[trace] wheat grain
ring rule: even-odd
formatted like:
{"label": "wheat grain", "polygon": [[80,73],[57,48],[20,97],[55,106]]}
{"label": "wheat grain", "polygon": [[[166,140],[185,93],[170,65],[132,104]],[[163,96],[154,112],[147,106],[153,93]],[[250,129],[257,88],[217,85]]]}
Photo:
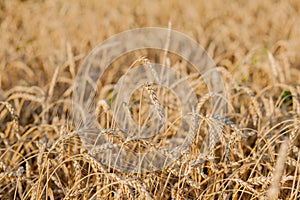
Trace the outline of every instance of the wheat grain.
{"label": "wheat grain", "polygon": [[160,102],[159,101],[156,93],[152,86],[154,84],[149,83],[145,83],[147,84],[144,84],[144,87],[148,93],[150,97],[152,103],[153,103],[156,110],[159,116],[160,120],[164,120],[165,116],[163,109],[163,107],[162,107]]}
{"label": "wheat grain", "polygon": [[16,111],[11,104],[7,103],[9,102],[0,101],[0,105],[4,105],[9,112],[13,119],[13,125],[16,137],[20,140],[21,139],[19,127],[19,121],[18,116]]}

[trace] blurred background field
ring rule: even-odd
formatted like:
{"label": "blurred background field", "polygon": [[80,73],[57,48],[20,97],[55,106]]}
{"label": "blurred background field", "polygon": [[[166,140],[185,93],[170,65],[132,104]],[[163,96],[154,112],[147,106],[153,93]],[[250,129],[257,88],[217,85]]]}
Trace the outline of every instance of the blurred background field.
{"label": "blurred background field", "polygon": [[[0,199],[145,199],[264,199],[270,186],[275,183],[274,174],[281,174],[279,195],[281,199],[300,199],[300,158],[299,149],[300,77],[300,1],[296,0],[281,1],[277,0],[255,1],[231,0],[196,1],[192,0],[179,1],[148,1],[126,0],[121,1],[85,0],[0,0],[0,194]],[[200,175],[197,168],[188,164],[198,155],[186,158],[180,163],[164,171],[141,175],[135,175],[111,171],[100,165],[94,157],[80,148],[81,142],[78,136],[70,133],[74,128],[68,113],[72,96],[72,86],[81,62],[95,46],[114,34],[130,29],[144,27],[167,27],[170,21],[173,29],[182,32],[197,41],[208,53],[215,62],[225,81],[231,107],[228,117],[243,132],[250,130],[251,135],[241,136],[231,154],[230,163],[220,162],[215,169],[210,169],[211,162],[206,161],[203,168],[208,177]],[[279,149],[285,138],[288,138],[288,152],[282,151],[286,158],[284,168],[281,172],[275,170]],[[229,135],[239,134],[231,127],[225,140],[230,141]],[[236,151],[244,151],[239,155]]]}
{"label": "blurred background field", "polygon": [[[218,65],[226,66],[230,71],[245,70],[241,69],[241,65],[253,65],[255,58],[248,58],[250,53],[261,54],[265,51],[269,51],[279,60],[286,59],[285,64],[289,67],[282,66],[285,80],[295,81],[299,78],[291,79],[292,76],[298,76],[294,72],[300,64],[298,53],[300,44],[299,37],[300,33],[299,24],[299,1],[222,1],[212,1],[208,2],[202,1],[117,1],[26,1],[2,0],[0,12],[1,28],[1,76],[1,89],[9,89],[16,85],[34,84],[45,85],[52,76],[56,65],[63,65],[67,58],[67,51],[68,45],[74,55],[83,57],[94,47],[112,35],[128,29],[151,26],[167,27],[169,21],[173,23],[172,28],[190,36],[200,43],[208,52]],[[22,72],[21,64],[25,64],[34,72],[34,76],[30,73],[25,76]],[[250,68],[267,68],[267,63],[261,63]]]}

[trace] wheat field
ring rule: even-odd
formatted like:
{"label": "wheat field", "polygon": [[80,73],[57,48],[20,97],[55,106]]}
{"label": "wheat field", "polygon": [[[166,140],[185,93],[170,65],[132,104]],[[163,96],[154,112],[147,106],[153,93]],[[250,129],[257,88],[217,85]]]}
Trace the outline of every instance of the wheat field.
{"label": "wheat field", "polygon": [[[126,0],[122,1],[96,0],[0,0],[0,199],[207,199],[300,199],[300,193],[300,38],[300,0],[279,1],[275,0],[258,1],[226,0],[199,1],[193,0],[177,1],[148,1]],[[169,155],[174,145],[182,141],[180,134],[176,137],[180,104],[173,93],[154,84],[148,83],[132,94],[130,112],[133,121],[147,123],[149,110],[153,107],[161,118],[166,117],[170,122],[158,134],[145,139],[133,137],[128,139],[124,130],[119,129],[111,112],[111,105],[106,99],[111,99],[112,88],[120,76],[137,63],[149,64],[155,60],[166,62],[173,68],[190,77],[194,73],[188,62],[183,62],[175,56],[164,52],[153,53],[138,52],[131,59],[114,62],[98,85],[95,107],[98,122],[102,128],[90,138],[84,138],[79,126],[88,122],[74,120],[73,93],[77,75],[85,59],[94,48],[112,35],[128,30],[143,27],[161,27],[179,31],[198,42],[213,60],[224,83],[224,90],[226,95],[227,111],[221,116],[208,115],[211,111],[211,97],[198,77],[189,80],[195,86],[198,105],[193,127],[194,134],[186,150],[171,162],[162,164],[154,170],[147,170],[158,159],[137,167],[132,159],[125,163],[111,164],[115,157],[99,158],[106,152],[112,152],[114,148],[136,155],[146,152],[160,152],[162,156]],[[107,141],[87,148],[86,139],[94,141],[100,135]],[[217,130],[218,140],[213,143],[212,126]],[[162,149],[169,144],[171,149]]]}

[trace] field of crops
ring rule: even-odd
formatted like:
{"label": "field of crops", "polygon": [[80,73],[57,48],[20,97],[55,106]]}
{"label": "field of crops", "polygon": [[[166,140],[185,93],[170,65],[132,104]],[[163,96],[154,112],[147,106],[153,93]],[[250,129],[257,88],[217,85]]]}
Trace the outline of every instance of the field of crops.
{"label": "field of crops", "polygon": [[[113,1],[105,0],[0,0],[0,199],[163,199],[300,199],[300,0],[281,1],[277,0],[256,1],[230,0],[141,1],[133,0]],[[113,44],[109,42],[90,53],[96,47],[112,36],[121,37],[120,32],[146,27],[160,27],[164,29],[147,29],[147,35],[139,38],[135,31],[123,40],[129,49],[114,57]],[[206,64],[213,60],[213,73],[206,76],[198,72],[193,64],[204,58]],[[192,51],[190,40],[196,41],[206,52]],[[128,51],[133,47],[154,46],[159,41],[165,48],[141,48]],[[99,72],[99,67],[111,60],[105,70]],[[181,36],[176,37],[177,31],[182,32]],[[151,77],[150,81],[139,83]],[[187,53],[186,57],[178,55]]]}

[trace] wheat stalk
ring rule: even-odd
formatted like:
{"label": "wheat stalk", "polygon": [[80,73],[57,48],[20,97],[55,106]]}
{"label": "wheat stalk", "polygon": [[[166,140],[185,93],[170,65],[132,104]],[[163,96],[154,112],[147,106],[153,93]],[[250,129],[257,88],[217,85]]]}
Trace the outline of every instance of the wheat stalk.
{"label": "wheat stalk", "polygon": [[282,178],[284,171],[286,159],[286,157],[288,153],[288,147],[289,141],[286,139],[281,145],[279,152],[279,155],[276,164],[275,171],[274,171],[272,180],[271,185],[267,193],[267,195],[270,200],[277,199],[280,192],[280,182]]}

